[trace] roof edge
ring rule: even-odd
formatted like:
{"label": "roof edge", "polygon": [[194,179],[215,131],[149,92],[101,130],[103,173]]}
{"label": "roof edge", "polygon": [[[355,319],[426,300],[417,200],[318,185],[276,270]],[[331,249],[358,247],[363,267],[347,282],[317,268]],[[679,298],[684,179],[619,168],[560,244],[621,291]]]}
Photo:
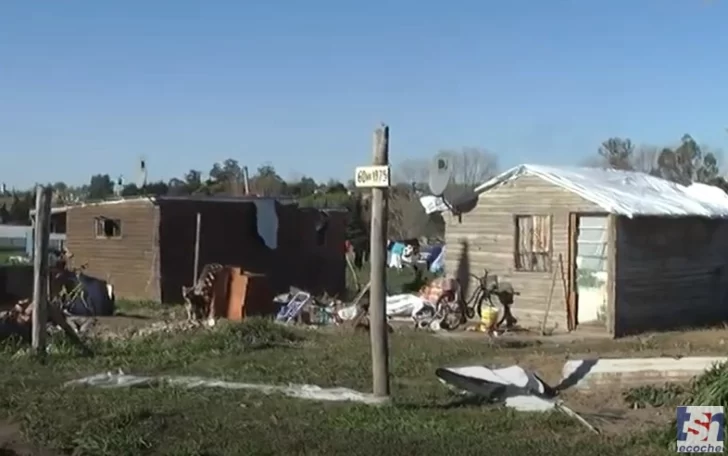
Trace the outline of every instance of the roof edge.
{"label": "roof edge", "polygon": [[[677,192],[670,197],[687,198],[690,204],[684,204],[680,210],[674,212],[666,210],[662,210],[666,204],[673,204],[669,197],[656,206],[648,210],[636,209],[627,204],[622,204],[619,196],[624,191],[617,191],[612,196],[607,193],[616,191],[608,186],[615,184],[609,178],[606,182],[605,191],[597,191],[588,187],[591,182],[575,180],[568,176],[562,176],[558,167],[523,164],[514,167],[496,176],[475,188],[474,192],[478,195],[525,175],[533,175],[555,186],[559,187],[588,201],[610,214],[620,215],[631,219],[639,216],[652,217],[678,218],[693,216],[715,219],[728,219],[728,210],[725,203],[717,205],[713,202],[699,197],[687,191],[688,187],[657,177],[638,172],[601,169],[605,173],[614,175],[626,181],[633,179],[646,179],[647,187],[655,189],[657,193],[668,190]],[[589,169],[569,167],[563,170],[565,174],[576,172],[580,169]],[[629,194],[634,200],[634,194]]]}
{"label": "roof edge", "polygon": [[547,182],[577,195],[586,200],[598,206],[608,213],[622,215],[632,219],[635,215],[635,213],[622,211],[596,198],[587,191],[573,188],[566,185],[558,179],[554,179],[548,174],[540,171],[535,167],[528,164],[523,164],[512,168],[504,172],[484,183],[474,189],[475,193],[479,195],[487,191],[523,176],[528,175],[532,175],[538,177]]}

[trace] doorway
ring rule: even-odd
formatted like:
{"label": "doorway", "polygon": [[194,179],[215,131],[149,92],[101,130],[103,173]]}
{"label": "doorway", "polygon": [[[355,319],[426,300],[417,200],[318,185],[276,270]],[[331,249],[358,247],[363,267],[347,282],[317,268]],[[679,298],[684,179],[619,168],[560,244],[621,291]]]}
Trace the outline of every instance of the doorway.
{"label": "doorway", "polygon": [[607,305],[607,256],[608,216],[604,214],[582,214],[570,213],[569,230],[569,308],[571,316],[570,326],[576,327],[580,325],[606,325]]}

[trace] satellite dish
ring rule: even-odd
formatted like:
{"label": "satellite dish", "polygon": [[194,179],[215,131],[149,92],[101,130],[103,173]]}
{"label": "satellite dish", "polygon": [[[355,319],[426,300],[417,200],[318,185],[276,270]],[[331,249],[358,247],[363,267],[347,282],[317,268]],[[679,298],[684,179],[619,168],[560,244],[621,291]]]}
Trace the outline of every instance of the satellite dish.
{"label": "satellite dish", "polygon": [[478,195],[471,189],[462,188],[457,190],[453,189],[453,195],[449,198],[445,198],[447,203],[451,207],[453,214],[464,214],[470,212],[476,207],[478,200]]}
{"label": "satellite dish", "polygon": [[145,156],[140,156],[138,163],[137,176],[136,185],[138,188],[142,188],[146,186],[147,182],[147,162]]}
{"label": "satellite dish", "polygon": [[436,156],[430,165],[429,186],[431,192],[434,196],[442,198],[442,200],[455,216],[469,212],[474,209],[478,201],[478,196],[472,189],[452,184],[452,170],[449,158],[444,152]]}
{"label": "satellite dish", "polygon": [[429,188],[432,194],[436,196],[442,196],[451,180],[452,172],[448,157],[444,154],[438,154],[431,163],[429,177]]}

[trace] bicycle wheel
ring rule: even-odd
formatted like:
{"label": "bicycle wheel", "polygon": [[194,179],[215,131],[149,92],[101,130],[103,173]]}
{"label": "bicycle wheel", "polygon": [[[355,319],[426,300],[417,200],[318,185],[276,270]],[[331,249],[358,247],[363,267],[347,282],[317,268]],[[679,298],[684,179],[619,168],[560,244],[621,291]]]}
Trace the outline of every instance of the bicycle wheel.
{"label": "bicycle wheel", "polygon": [[466,307],[466,315],[468,319],[472,319],[480,315],[483,301],[485,300],[485,295],[480,287],[474,292]]}
{"label": "bicycle wheel", "polygon": [[468,319],[473,319],[476,315],[480,315],[480,309],[485,296],[482,286],[482,278],[479,277],[473,274],[469,274],[470,281],[468,285],[475,288],[474,290],[467,299],[463,300],[465,304],[465,314]]}
{"label": "bicycle wheel", "polygon": [[513,288],[510,284],[506,282],[495,296],[496,299],[501,308],[500,313],[501,316],[497,326],[500,328],[505,322],[505,328],[512,328],[517,325],[518,321],[512,313],[512,306],[514,303],[514,294]]}
{"label": "bicycle wheel", "polygon": [[438,299],[435,306],[436,310],[436,315],[442,319],[440,325],[443,329],[450,330],[457,329],[464,320],[463,307],[458,301],[455,293],[447,292],[441,295]]}

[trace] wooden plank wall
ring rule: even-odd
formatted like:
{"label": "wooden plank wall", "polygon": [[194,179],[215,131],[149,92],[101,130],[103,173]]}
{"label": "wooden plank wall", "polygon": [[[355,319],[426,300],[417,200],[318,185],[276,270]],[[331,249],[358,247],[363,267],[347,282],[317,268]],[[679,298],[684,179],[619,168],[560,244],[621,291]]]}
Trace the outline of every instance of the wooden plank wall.
{"label": "wooden plank wall", "polygon": [[556,285],[554,289],[552,309],[549,316],[547,327],[553,327],[557,322],[559,330],[566,330],[566,304],[558,262],[558,254],[562,254],[564,263],[564,275],[568,274],[568,221],[570,212],[603,212],[599,207],[575,194],[535,176],[526,175],[480,195],[476,209],[462,216],[462,223],[448,213],[446,217],[446,272],[454,275],[462,255],[463,245],[467,245],[468,260],[464,262],[473,274],[480,275],[485,268],[507,281],[511,282],[516,290],[521,292],[512,308],[515,316],[523,327],[538,327],[543,320],[554,272],[520,272],[514,270],[514,252],[515,232],[514,215],[550,215],[552,222],[552,271],[556,269]]}
{"label": "wooden plank wall", "polygon": [[726,298],[728,287],[728,220],[713,220],[695,217],[674,219],[650,217],[630,219],[621,216],[617,220],[615,331],[617,336],[621,336],[649,331],[692,327],[728,321],[728,308]]}
{"label": "wooden plank wall", "polygon": [[[157,227],[156,223],[157,207],[149,200],[141,199],[119,203],[113,203],[71,207],[67,212],[67,247],[74,254],[73,264],[77,266],[86,262],[89,266],[87,274],[108,281],[114,285],[116,297],[124,299],[142,299],[158,301],[160,296],[155,260],[157,250],[156,239]],[[95,218],[99,216],[121,220],[121,237],[108,239],[95,237]]]}

